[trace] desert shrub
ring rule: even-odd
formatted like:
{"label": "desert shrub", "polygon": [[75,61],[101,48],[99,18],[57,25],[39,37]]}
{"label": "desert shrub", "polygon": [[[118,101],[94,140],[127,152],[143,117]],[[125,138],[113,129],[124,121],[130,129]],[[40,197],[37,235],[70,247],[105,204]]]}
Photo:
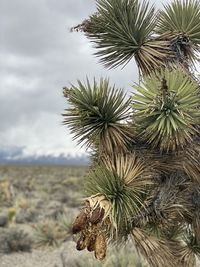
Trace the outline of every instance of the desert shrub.
{"label": "desert shrub", "polygon": [[68,191],[65,190],[58,192],[54,194],[54,199],[55,199],[60,202],[68,206],[68,207],[75,208],[79,207],[81,203],[80,198],[83,196],[78,192],[72,191]]}
{"label": "desert shrub", "polygon": [[28,198],[23,194],[21,194],[17,196],[15,203],[16,211],[15,222],[18,223],[35,222],[37,221],[38,213],[35,207],[35,204],[33,200],[34,199]]}
{"label": "desert shrub", "polygon": [[70,229],[72,222],[72,216],[71,212],[66,211],[68,212],[64,213],[60,213],[57,218],[60,225],[63,230],[68,231]]}
{"label": "desert shrub", "polygon": [[0,227],[5,227],[6,226],[8,222],[8,218],[7,215],[1,214],[0,215]]}
{"label": "desert shrub", "polygon": [[57,220],[59,224],[60,228],[63,233],[64,241],[65,241],[71,236],[71,232],[72,218],[73,218],[71,214],[69,213],[67,214],[59,214],[57,218]]}
{"label": "desert shrub", "polygon": [[88,255],[84,255],[70,261],[70,267],[86,267],[84,266],[91,267],[147,267],[146,263],[144,262],[142,258],[139,257],[133,249],[128,247],[128,245],[123,248],[119,248],[111,249],[106,260],[102,263],[95,260]]}
{"label": "desert shrub", "polygon": [[147,266],[142,258],[137,255],[136,252],[126,246],[126,247],[123,248],[113,249],[110,255],[107,260],[103,266],[104,267],[143,267],[147,267]]}
{"label": "desert shrub", "polygon": [[45,217],[45,218],[49,219],[48,218],[53,220],[57,220],[60,215],[64,214],[64,207],[62,206],[60,206],[54,209],[51,209],[50,211]]}
{"label": "desert shrub", "polygon": [[34,243],[35,247],[45,248],[46,247],[58,247],[62,242],[63,238],[63,234],[61,229],[59,225],[56,221],[49,219],[45,219],[34,226],[34,233],[33,231],[34,237]]}
{"label": "desert shrub", "polygon": [[38,218],[36,217],[38,217],[38,213],[33,209],[19,209],[19,211],[17,211],[16,215],[15,222],[19,224],[29,222],[36,222]]}
{"label": "desert shrub", "polygon": [[16,213],[16,209],[13,207],[12,207],[8,209],[8,218],[9,222],[13,221],[14,216],[15,218]]}
{"label": "desert shrub", "polygon": [[3,232],[0,236],[0,252],[3,253],[9,253],[22,251],[25,252],[30,252],[31,250],[32,244],[32,240],[28,234],[22,230],[12,229],[7,230],[9,231]]}
{"label": "desert shrub", "polygon": [[15,202],[16,207],[22,209],[27,209],[31,207],[32,205],[31,201],[28,198],[21,194],[21,195],[18,196]]}

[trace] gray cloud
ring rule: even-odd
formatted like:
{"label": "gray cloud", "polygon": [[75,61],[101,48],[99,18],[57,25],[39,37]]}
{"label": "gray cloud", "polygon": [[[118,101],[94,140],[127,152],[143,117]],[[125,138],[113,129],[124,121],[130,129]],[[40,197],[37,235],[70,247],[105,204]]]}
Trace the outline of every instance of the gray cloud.
{"label": "gray cloud", "polygon": [[89,0],[43,0],[39,1],[31,0],[18,0],[12,1],[0,0],[0,15],[1,19],[0,36],[0,56],[1,60],[0,71],[0,122],[0,145],[18,145],[26,148],[27,153],[39,153],[80,151],[80,145],[78,148],[75,142],[73,142],[68,130],[62,124],[62,118],[60,114],[62,113],[67,104],[62,96],[62,87],[70,84],[70,82],[75,83],[77,79],[85,79],[87,74],[90,78],[103,76],[110,77],[111,82],[130,91],[132,83],[137,80],[137,69],[133,61],[126,66],[123,70],[118,69],[110,71],[106,70],[99,64],[97,59],[93,56],[94,50],[91,45],[82,34],[78,33],[71,34],[69,31],[70,27],[76,25],[95,11],[95,1]]}

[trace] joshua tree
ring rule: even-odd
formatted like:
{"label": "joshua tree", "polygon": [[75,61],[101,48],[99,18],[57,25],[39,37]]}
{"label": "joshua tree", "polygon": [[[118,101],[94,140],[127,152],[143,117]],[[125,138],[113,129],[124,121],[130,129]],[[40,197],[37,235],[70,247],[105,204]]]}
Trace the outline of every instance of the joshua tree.
{"label": "joshua tree", "polygon": [[195,74],[195,65],[197,61],[197,55],[200,50],[200,4],[198,0],[175,0],[158,11],[146,1],[132,0],[96,0],[97,12],[71,30],[83,32],[89,40],[95,44],[96,54],[105,67],[112,68],[123,66],[133,59],[137,62],[140,83],[133,85],[131,97],[126,96],[122,90],[110,85],[108,79],[95,80],[91,83],[88,79],[84,82],[79,81],[77,86],[73,85],[69,88],[64,88],[64,95],[70,104],[64,114],[64,123],[68,125],[75,138],[90,148],[92,164],[88,174],[85,178],[86,200],[72,227],[72,232],[79,235],[77,246],[78,251],[86,248],[90,251],[94,251],[97,259],[104,259],[108,242],[120,243],[131,239],[139,253],[145,257],[151,267],[196,267],[196,257],[200,256],[200,124],[200,84]]}

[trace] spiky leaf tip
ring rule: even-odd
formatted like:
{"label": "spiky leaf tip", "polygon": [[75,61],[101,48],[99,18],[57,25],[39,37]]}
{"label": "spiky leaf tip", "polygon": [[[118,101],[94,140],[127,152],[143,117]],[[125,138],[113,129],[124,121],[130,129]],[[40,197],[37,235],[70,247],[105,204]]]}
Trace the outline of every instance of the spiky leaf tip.
{"label": "spiky leaf tip", "polygon": [[180,34],[184,36],[185,36],[185,40],[189,39],[189,41],[193,43],[196,47],[200,45],[200,4],[198,0],[175,0],[172,2],[164,6],[164,10],[160,11],[158,18],[158,26],[156,30],[159,34],[164,34],[162,33],[170,32],[176,34]]}
{"label": "spiky leaf tip", "polygon": [[199,102],[200,104],[199,89],[199,85],[187,74],[181,69],[171,71],[166,69],[160,73],[158,72],[154,74],[149,78],[144,79],[143,85],[135,85],[134,87],[137,91],[137,93],[133,95],[133,99],[134,121],[139,134],[143,140],[144,140],[153,147],[165,152],[176,151],[183,148],[192,141],[193,136],[197,133],[196,126],[198,126],[200,119]]}
{"label": "spiky leaf tip", "polygon": [[143,202],[146,196],[148,189],[152,184],[152,173],[146,163],[141,159],[140,159],[133,154],[128,155],[118,155],[111,159],[112,158],[105,157],[100,165],[91,170],[91,171],[86,179],[86,191],[88,195],[102,194],[110,201],[112,205],[110,218],[112,222],[113,227],[112,228],[111,235],[113,235],[121,240],[122,237],[126,238],[130,232],[133,226],[133,219],[134,215],[139,213],[140,208],[143,206]]}
{"label": "spiky leaf tip", "polygon": [[[181,163],[182,163],[184,169],[187,174],[195,184],[200,184],[200,175],[199,177],[200,171],[200,167],[199,163],[200,157],[200,148],[199,135],[197,135],[197,138],[193,141],[195,142],[190,143],[190,146],[182,152],[183,155]],[[199,131],[199,126],[198,129]]]}
{"label": "spiky leaf tip", "polygon": [[132,232],[132,235],[133,241],[137,250],[147,261],[151,267],[159,266],[160,267],[167,267],[165,266],[171,267],[175,267],[180,266],[176,263],[178,263],[178,259],[174,256],[166,241],[162,239],[160,239],[155,236],[151,234],[150,234],[142,229],[135,227]]}
{"label": "spiky leaf tip", "polygon": [[125,120],[129,117],[129,109],[130,99],[127,99],[122,89],[115,89],[115,86],[111,87],[108,79],[101,79],[99,83],[94,79],[93,85],[88,80],[85,84],[78,80],[78,86],[72,85],[72,88],[64,88],[64,95],[71,104],[69,108],[65,110],[64,117],[64,124],[67,124],[74,135],[74,139],[78,139],[80,143],[84,143],[88,146],[97,145],[101,151],[106,149],[107,151],[112,152],[114,148],[121,149],[128,147],[128,143],[132,141],[132,133],[129,127],[125,124]]}
{"label": "spiky leaf tip", "polygon": [[94,42],[97,49],[96,56],[100,57],[100,61],[108,68],[116,67],[128,63],[134,56],[143,43],[147,40],[152,33],[155,26],[155,20],[154,7],[149,5],[149,3],[145,1],[142,2],[137,0],[96,0],[97,12],[91,16],[81,24],[74,28],[84,32],[89,39]]}
{"label": "spiky leaf tip", "polygon": [[[200,244],[198,244],[197,237],[193,231],[190,226],[188,226],[185,231],[184,235],[183,236],[184,245],[182,249],[182,258],[187,260],[185,261],[188,261],[190,259],[196,262],[195,258],[195,254],[199,259],[200,255]],[[187,265],[190,266],[197,266],[195,265]],[[185,264],[184,266],[186,266]],[[181,256],[181,253],[180,254]]]}
{"label": "spiky leaf tip", "polygon": [[169,35],[170,44],[171,48],[171,53],[172,59],[169,58],[169,62],[171,61],[176,65],[180,65],[187,70],[194,66],[198,59],[198,54],[200,47],[200,6],[199,1],[195,0],[175,0],[172,2],[164,6],[164,9],[159,12],[157,17],[158,21],[157,27],[155,28],[155,32],[160,35],[166,36]]}

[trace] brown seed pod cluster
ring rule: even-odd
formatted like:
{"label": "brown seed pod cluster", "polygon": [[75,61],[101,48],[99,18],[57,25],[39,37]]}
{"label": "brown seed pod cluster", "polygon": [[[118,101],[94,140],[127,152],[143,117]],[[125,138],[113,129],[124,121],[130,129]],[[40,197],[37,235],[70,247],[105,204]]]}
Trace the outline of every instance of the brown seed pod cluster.
{"label": "brown seed pod cluster", "polygon": [[104,214],[105,213],[103,208],[97,207],[99,208],[94,209],[91,214],[89,218],[89,221],[93,224],[97,224],[103,220]]}
{"label": "brown seed pod cluster", "polygon": [[78,233],[84,229],[87,223],[87,212],[86,214],[85,210],[81,210],[81,211],[77,217],[76,218],[72,226],[72,232],[73,234],[77,234]]}
{"label": "brown seed pod cluster", "polygon": [[[85,207],[81,209],[79,214],[76,218],[72,226],[72,234],[79,234],[78,240],[76,245],[76,249],[80,251],[86,249],[90,252],[94,252],[95,257],[99,260],[103,260],[106,256],[107,246],[106,236],[106,232],[110,224],[110,222],[107,210],[106,210],[101,206],[100,202],[94,201],[91,206],[91,201],[86,201]],[[94,200],[99,200],[99,195],[98,197]],[[105,197],[103,200],[105,201]]]}

